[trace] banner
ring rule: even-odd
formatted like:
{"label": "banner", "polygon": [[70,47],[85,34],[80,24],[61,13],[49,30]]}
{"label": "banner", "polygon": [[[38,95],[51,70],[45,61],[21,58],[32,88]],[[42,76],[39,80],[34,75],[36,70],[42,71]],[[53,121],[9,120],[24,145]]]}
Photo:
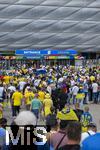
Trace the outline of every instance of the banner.
{"label": "banner", "polygon": [[48,55],[77,55],[77,51],[75,50],[16,50],[15,53],[15,55],[23,55],[25,56],[32,55],[30,56],[34,55],[32,56],[39,55],[43,55],[41,56]]}

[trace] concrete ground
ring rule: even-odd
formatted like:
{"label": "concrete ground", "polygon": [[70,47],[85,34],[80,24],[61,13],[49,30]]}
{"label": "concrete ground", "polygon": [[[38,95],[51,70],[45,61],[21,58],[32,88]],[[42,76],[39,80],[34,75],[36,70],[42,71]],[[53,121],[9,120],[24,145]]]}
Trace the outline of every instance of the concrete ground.
{"label": "concrete ground", "polygon": [[99,105],[95,104],[90,104],[89,106],[91,114],[92,114],[93,118],[93,123],[94,121],[97,125],[99,133],[100,131],[100,103]]}
{"label": "concrete ground", "polygon": [[[99,132],[100,130],[100,105],[94,104],[89,104],[90,111],[93,117],[93,121],[97,124],[98,130]],[[9,108],[5,108],[4,111],[4,117],[6,117],[8,121],[8,125],[9,124],[12,122],[12,118],[11,109]],[[42,123],[43,123],[43,122],[42,121]]]}

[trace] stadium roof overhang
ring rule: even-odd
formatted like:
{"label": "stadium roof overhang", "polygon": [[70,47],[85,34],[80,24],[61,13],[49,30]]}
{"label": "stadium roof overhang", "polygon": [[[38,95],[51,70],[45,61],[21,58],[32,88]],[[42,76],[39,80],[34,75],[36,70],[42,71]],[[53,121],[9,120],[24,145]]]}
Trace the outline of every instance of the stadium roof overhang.
{"label": "stadium roof overhang", "polygon": [[100,0],[0,0],[0,50],[4,50],[27,49],[74,49],[80,51],[86,51],[84,52],[91,51],[100,51]]}

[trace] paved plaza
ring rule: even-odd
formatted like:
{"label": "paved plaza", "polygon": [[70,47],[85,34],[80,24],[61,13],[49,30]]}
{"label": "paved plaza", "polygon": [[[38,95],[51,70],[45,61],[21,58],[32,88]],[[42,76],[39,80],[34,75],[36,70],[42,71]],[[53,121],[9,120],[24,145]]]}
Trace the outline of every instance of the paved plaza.
{"label": "paved plaza", "polygon": [[89,106],[91,114],[92,114],[94,122],[96,123],[98,127],[98,131],[100,131],[100,105],[92,104],[89,105]]}
{"label": "paved plaza", "polygon": [[[93,117],[93,121],[97,124],[98,128],[98,131],[100,131],[100,105],[93,104],[89,104],[90,111]],[[4,113],[4,117],[6,117],[8,121],[8,125],[9,124],[12,122],[12,118],[11,109],[9,108],[5,108]]]}

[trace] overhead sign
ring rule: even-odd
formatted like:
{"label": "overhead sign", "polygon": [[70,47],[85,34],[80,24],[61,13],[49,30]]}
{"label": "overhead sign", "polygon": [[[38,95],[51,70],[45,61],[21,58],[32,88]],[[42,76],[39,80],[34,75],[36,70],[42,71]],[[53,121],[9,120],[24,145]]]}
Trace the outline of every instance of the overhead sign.
{"label": "overhead sign", "polygon": [[69,56],[58,56],[57,59],[69,59]]}
{"label": "overhead sign", "polygon": [[35,59],[33,60],[41,59],[41,56],[28,56],[23,58],[28,59]]}
{"label": "overhead sign", "polygon": [[37,55],[44,55],[42,56],[47,55],[76,55],[77,53],[77,51],[75,50],[16,50],[15,53],[17,55],[25,55],[23,56],[28,55],[26,56],[30,55],[34,55],[32,56]]}
{"label": "overhead sign", "polygon": [[43,58],[48,59],[74,59],[76,57],[72,56],[67,56],[61,55],[63,56],[46,56]]}

